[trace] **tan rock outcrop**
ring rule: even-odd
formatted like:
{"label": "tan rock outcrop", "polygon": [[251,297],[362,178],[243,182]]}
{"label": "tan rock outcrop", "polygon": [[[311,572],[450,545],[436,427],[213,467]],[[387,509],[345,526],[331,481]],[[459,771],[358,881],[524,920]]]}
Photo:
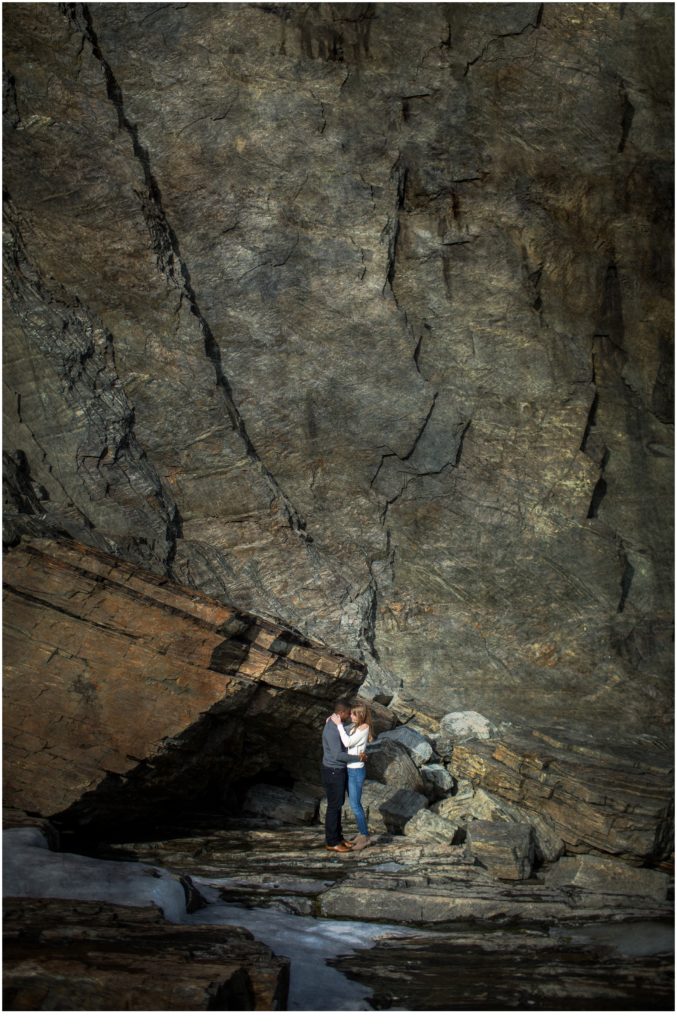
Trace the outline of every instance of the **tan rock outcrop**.
{"label": "tan rock outcrop", "polygon": [[466,741],[454,747],[451,768],[452,773],[519,807],[522,817],[528,814],[538,833],[539,825],[548,837],[559,836],[569,853],[600,851],[638,862],[663,859],[673,847],[670,829],[673,774],[672,761],[668,751],[650,747],[616,748],[613,753],[593,744],[571,739],[560,729],[547,733],[535,731],[530,734],[504,736],[500,739]]}
{"label": "tan rock outcrop", "polygon": [[5,760],[5,805],[47,817],[59,814],[96,790],[128,809],[142,792],[155,801],[196,798],[210,785],[223,794],[233,780],[272,765],[296,771],[297,777],[318,772],[321,727],[331,702],[354,693],[364,674],[360,665],[277,625],[240,612],[213,599],[77,543],[32,539],[7,553],[4,570]]}

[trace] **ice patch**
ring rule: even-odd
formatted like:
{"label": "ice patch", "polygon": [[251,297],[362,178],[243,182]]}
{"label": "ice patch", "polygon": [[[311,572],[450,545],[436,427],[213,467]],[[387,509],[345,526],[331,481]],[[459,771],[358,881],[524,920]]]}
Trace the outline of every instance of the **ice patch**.
{"label": "ice patch", "polygon": [[141,906],[154,905],[160,908],[168,921],[177,922],[183,920],[186,904],[182,884],[164,869],[137,862],[121,862],[100,860],[75,854],[50,851],[42,833],[34,829],[7,829],[3,833],[3,887],[5,897],[23,897],[97,901],[129,906]]}
{"label": "ice patch", "polygon": [[202,885],[193,877],[193,881],[211,905],[186,917],[192,923],[237,925],[245,928],[277,954],[290,959],[289,1010],[350,1011],[372,1010],[367,1000],[373,991],[362,984],[350,980],[339,971],[327,964],[326,960],[373,946],[379,939],[412,934],[412,929],[386,925],[292,916],[276,909],[244,908],[218,900],[214,902],[214,894],[209,885]]}

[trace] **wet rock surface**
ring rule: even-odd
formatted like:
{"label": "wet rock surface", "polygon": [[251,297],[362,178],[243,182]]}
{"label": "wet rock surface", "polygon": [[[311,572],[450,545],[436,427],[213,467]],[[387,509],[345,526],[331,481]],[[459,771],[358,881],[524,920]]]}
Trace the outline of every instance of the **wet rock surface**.
{"label": "wet rock surface", "polygon": [[[342,1009],[585,1008],[670,1008],[672,978],[670,881],[664,873],[623,866],[647,879],[646,884],[620,885],[618,872],[592,878],[573,857],[541,869],[527,881],[498,881],[474,859],[468,847],[409,836],[375,835],[364,849],[344,855],[327,852],[322,828],[284,825],[244,818],[219,828],[217,821],[196,818],[152,839],[122,844],[102,844],[80,852],[90,885],[83,914],[108,922],[111,907],[101,903],[104,891],[109,901],[148,899],[138,887],[128,896],[125,871],[156,872],[183,889],[181,903],[158,892],[155,899],[171,923],[147,932],[145,924],[154,907],[126,918],[123,907],[112,947],[128,929],[130,949],[143,944],[150,965],[160,962],[159,978],[187,940],[196,942],[195,980],[203,999],[205,974],[201,974],[202,937],[213,943],[214,927],[220,927],[218,945],[210,945],[209,964],[232,964],[233,949],[266,999],[281,998],[271,979],[280,965],[257,955],[248,964],[232,925],[250,929],[280,956],[292,956],[290,1008]],[[82,1000],[91,989],[81,987],[77,928],[68,930],[71,914],[67,886],[77,895],[83,873],[73,871],[67,859],[44,849],[53,864],[32,869],[34,892],[27,900],[9,900],[36,923],[27,947],[9,918],[10,976],[19,978],[16,999],[41,999]],[[54,950],[43,955],[43,937],[51,935],[55,901],[37,902],[39,886],[58,877],[64,916]],[[70,956],[59,946],[64,933],[75,939],[73,965],[57,977],[50,959]],[[325,970],[328,962],[358,985],[353,991]],[[118,985],[124,964],[112,956],[113,986]],[[99,933],[92,924],[95,941],[90,964],[95,972]],[[95,890],[96,875],[107,889]],[[263,982],[255,976],[263,962]],[[487,970],[492,959],[497,973]]]}
{"label": "wet rock surface", "polygon": [[637,925],[630,929],[625,925],[567,932],[537,927],[500,931],[459,928],[450,933],[432,931],[422,936],[395,939],[354,956],[344,956],[333,963],[355,980],[371,985],[374,992],[371,1002],[375,1009],[432,1011],[497,1009],[508,1010],[670,1010],[674,1004],[671,960],[672,926]]}

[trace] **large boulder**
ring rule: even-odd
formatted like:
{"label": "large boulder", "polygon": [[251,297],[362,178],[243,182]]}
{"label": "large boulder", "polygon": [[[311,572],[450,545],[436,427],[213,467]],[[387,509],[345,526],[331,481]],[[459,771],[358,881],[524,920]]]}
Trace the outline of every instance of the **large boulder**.
{"label": "large boulder", "polygon": [[375,780],[389,786],[401,789],[410,789],[419,792],[424,792],[424,783],[420,774],[409,754],[399,743],[395,743],[385,739],[381,739],[367,746],[367,779]]}
{"label": "large boulder", "polygon": [[409,790],[399,789],[386,800],[379,805],[379,810],[387,827],[388,831],[402,832],[406,825],[419,811],[427,806],[427,799],[421,794]]}
{"label": "large boulder", "polygon": [[474,738],[483,739],[491,737],[496,731],[495,726],[484,716],[477,712],[470,710],[452,712],[442,717],[440,724],[440,732],[450,738],[451,742]]}
{"label": "large boulder", "polygon": [[428,786],[431,798],[439,800],[444,798],[454,789],[455,781],[451,775],[442,764],[426,764],[421,767],[420,771],[425,784]]}
{"label": "large boulder", "polygon": [[480,788],[474,791],[466,779],[455,795],[443,799],[435,805],[434,811],[459,827],[465,827],[473,820],[510,822],[529,825],[533,828],[536,855],[539,860],[549,862],[557,860],[564,850],[564,842],[557,832],[540,814],[517,803],[513,803]]}
{"label": "large boulder", "polygon": [[379,737],[380,742],[390,741],[404,746],[415,765],[419,768],[429,762],[433,755],[433,748],[426,738],[419,732],[407,726],[400,726],[387,732],[382,733]]}
{"label": "large boulder", "polygon": [[405,823],[403,831],[406,836],[425,842],[453,843],[459,831],[455,825],[426,808],[422,808],[411,818]]}
{"label": "large boulder", "polygon": [[533,831],[529,826],[510,823],[479,821],[475,821],[468,826],[467,835],[469,851],[495,878],[510,880],[523,880],[529,878],[533,869],[534,854]]}

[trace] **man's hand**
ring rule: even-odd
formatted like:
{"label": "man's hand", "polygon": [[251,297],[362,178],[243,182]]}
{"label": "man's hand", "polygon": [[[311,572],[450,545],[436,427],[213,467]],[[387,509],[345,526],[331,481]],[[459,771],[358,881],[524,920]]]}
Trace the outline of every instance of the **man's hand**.
{"label": "man's hand", "polygon": [[367,756],[365,752],[363,751],[358,755],[361,762],[366,762],[367,760]]}

